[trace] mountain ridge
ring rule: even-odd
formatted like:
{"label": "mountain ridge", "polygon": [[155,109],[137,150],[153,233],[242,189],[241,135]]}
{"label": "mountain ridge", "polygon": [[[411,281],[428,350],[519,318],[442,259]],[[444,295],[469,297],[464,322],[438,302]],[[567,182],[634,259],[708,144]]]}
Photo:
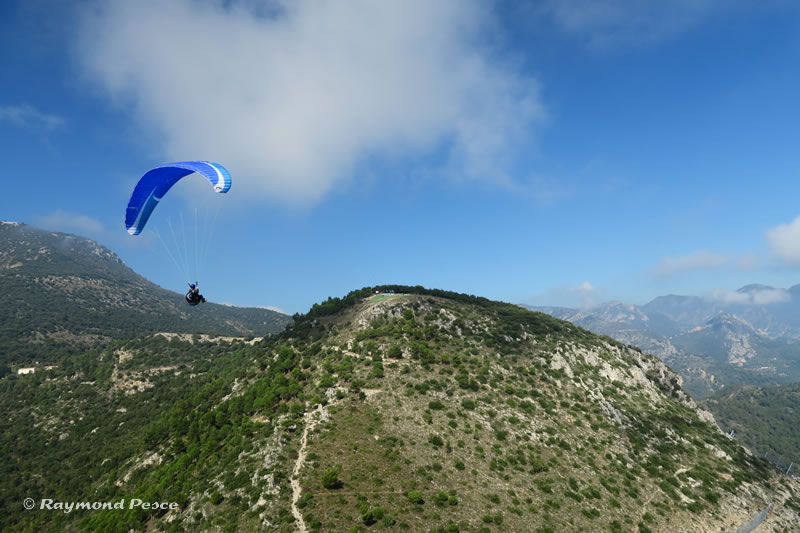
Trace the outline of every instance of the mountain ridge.
{"label": "mountain ridge", "polygon": [[600,334],[608,335],[624,343],[638,346],[660,357],[683,376],[687,389],[696,397],[704,397],[729,384],[741,383],[764,384],[800,381],[800,331],[795,324],[800,316],[800,296],[792,296],[800,286],[796,285],[789,289],[777,289],[756,283],[739,288],[735,293],[748,295],[747,303],[741,303],[735,299],[729,305],[693,296],[670,295],[660,296],[641,306],[611,302],[586,309],[522,306],[529,309],[539,310],[569,321]]}
{"label": "mountain ridge", "polygon": [[65,233],[41,230],[25,224],[4,222],[0,227],[0,282],[6,295],[0,310],[0,361],[22,363],[43,359],[52,360],[108,341],[113,338],[128,338],[155,333],[164,329],[178,333],[213,333],[230,336],[261,336],[278,331],[291,321],[290,317],[267,309],[234,307],[210,303],[188,310],[182,295],[162,288],[135,273],[111,250],[89,239]]}

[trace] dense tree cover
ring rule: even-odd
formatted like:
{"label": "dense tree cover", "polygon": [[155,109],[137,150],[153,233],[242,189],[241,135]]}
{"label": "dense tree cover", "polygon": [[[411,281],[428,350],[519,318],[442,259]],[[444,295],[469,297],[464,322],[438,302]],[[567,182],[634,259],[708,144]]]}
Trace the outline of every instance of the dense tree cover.
{"label": "dense tree cover", "polygon": [[[114,342],[106,349],[94,349],[62,361],[57,369],[24,376],[11,375],[0,381],[0,411],[9,414],[0,420],[0,449],[9,460],[0,463],[0,504],[6,512],[0,519],[0,529],[14,529],[74,522],[75,515],[23,511],[21,504],[26,497],[71,501],[105,501],[137,497],[147,501],[186,501],[188,466],[216,452],[227,439],[240,439],[256,429],[242,419],[242,413],[292,396],[299,387],[289,379],[273,389],[265,378],[250,394],[230,403],[224,410],[214,408],[230,390],[234,380],[247,374],[254,358],[263,357],[264,350],[241,343],[190,343],[156,337],[136,341]],[[140,473],[130,461],[147,450],[157,450],[169,440],[169,454],[163,458],[168,491],[157,482],[135,493],[121,491],[114,483],[132,471],[134,482]],[[110,531],[140,528],[150,513],[139,509],[123,513],[95,514],[85,527]],[[292,355],[284,350],[275,371],[282,372],[294,366]],[[152,386],[136,390],[134,383],[146,379]],[[119,352],[131,353],[133,358],[119,363]],[[96,491],[98,481],[103,488]]]}
{"label": "dense tree cover", "polygon": [[[226,366],[227,380],[220,376],[201,388],[193,387],[193,395],[180,399],[145,428],[143,438],[146,449],[162,449],[166,446],[169,451],[162,465],[147,474],[135,487],[133,496],[148,501],[170,501],[185,505],[190,492],[201,493],[207,489],[208,470],[213,467],[227,469],[226,478],[233,474],[231,465],[236,463],[242,451],[254,438],[268,436],[273,430],[274,416],[280,413],[290,413],[294,416],[301,415],[304,409],[301,403],[290,403],[293,399],[301,397],[305,376],[299,365],[299,355],[294,348],[271,339],[252,348],[242,348],[240,352],[242,362],[247,358],[263,361],[261,376],[250,384],[244,393],[222,401],[223,395],[231,389],[233,375],[238,367],[240,376],[242,367]],[[115,511],[100,512],[85,521],[84,526],[91,530],[106,531],[126,531],[131,528],[141,528],[155,514],[139,509],[119,513]],[[229,488],[249,484],[249,474],[238,478],[234,476],[224,485]],[[256,423],[252,420],[256,414],[269,422]],[[212,494],[212,503],[221,501],[221,496]],[[116,492],[107,492],[109,498],[113,498]]]}
{"label": "dense tree cover", "polygon": [[721,428],[727,432],[735,430],[735,439],[760,456],[766,453],[775,458],[782,458],[787,465],[791,462],[800,463],[800,382],[788,385],[779,385],[759,387],[751,386],[741,386],[724,389],[704,401],[703,405],[713,413]]}

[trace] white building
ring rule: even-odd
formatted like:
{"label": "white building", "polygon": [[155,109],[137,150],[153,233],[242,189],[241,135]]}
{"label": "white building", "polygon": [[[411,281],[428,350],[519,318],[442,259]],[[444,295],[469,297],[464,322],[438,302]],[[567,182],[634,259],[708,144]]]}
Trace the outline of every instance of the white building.
{"label": "white building", "polygon": [[29,367],[27,368],[19,368],[18,371],[18,375],[32,374],[36,371],[35,367]]}

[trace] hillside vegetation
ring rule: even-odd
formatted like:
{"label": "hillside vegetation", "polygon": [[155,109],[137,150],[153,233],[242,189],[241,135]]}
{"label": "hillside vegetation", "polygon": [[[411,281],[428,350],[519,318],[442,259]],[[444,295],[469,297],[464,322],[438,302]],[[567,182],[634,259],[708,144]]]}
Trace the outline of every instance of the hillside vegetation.
{"label": "hillside vegetation", "polygon": [[796,384],[759,387],[751,386],[742,386],[724,390],[705,400],[702,404],[713,413],[721,428],[726,432],[735,431],[735,438],[758,455],[766,454],[788,466],[792,461],[800,467],[800,382]]}
{"label": "hillside vegetation", "polygon": [[[240,341],[190,342],[159,337],[121,343],[84,353],[72,366],[55,369],[52,376],[8,376],[1,381],[4,412],[13,413],[2,432],[4,453],[13,459],[4,466],[2,527],[11,529],[217,531],[731,531],[771,503],[772,511],[763,531],[792,531],[800,519],[800,488],[721,433],[708,413],[701,411],[680,387],[680,378],[654,357],[549,316],[476,297],[414,287],[388,286],[364,289],[318,304],[282,333],[251,345]],[[21,510],[23,497],[102,501],[134,498],[179,504],[177,510],[110,510],[61,513]],[[376,291],[395,295],[374,298]]]}
{"label": "hillside vegetation", "polygon": [[210,303],[191,308],[185,304],[183,295],[162,289],[132,271],[113,252],[91,240],[68,234],[44,231],[22,224],[2,223],[0,227],[0,285],[3,289],[3,300],[0,304],[0,363],[22,365],[34,362],[53,363],[92,347],[105,345],[112,339],[133,338],[161,331],[212,334],[234,336],[260,336],[279,331],[292,320],[289,316],[266,309],[238,308]]}

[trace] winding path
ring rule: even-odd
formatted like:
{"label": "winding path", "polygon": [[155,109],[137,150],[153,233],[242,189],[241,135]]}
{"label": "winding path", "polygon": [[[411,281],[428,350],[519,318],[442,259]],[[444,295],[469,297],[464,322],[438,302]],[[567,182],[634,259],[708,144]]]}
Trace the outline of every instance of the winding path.
{"label": "winding path", "polygon": [[[303,419],[304,427],[300,443],[300,447],[290,481],[292,489],[292,498],[291,509],[296,521],[298,524],[298,531],[301,533],[307,533],[306,526],[297,504],[302,494],[302,488],[300,484],[300,471],[305,461],[306,453],[308,432],[322,419],[322,406],[318,406],[315,410],[311,411],[305,413]],[[315,412],[321,415],[315,419],[313,416]]]}

